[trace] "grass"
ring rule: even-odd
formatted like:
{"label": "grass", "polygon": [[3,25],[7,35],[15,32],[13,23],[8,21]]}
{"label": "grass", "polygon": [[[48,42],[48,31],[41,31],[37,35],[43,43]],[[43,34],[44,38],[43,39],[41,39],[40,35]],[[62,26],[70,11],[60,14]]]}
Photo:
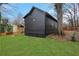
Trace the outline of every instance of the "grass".
{"label": "grass", "polygon": [[0,56],[79,56],[79,42],[75,42],[67,41],[59,40],[51,39],[47,37],[45,38],[34,37],[28,36],[19,35],[17,36],[0,36]]}

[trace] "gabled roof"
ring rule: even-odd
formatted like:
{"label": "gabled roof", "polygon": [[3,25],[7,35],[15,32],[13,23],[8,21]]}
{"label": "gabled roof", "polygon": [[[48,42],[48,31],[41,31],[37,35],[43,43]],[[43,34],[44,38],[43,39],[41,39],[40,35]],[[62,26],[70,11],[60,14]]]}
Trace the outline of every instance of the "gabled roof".
{"label": "gabled roof", "polygon": [[40,11],[45,13],[46,15],[47,16],[51,18],[52,19],[57,22],[57,20],[47,12],[44,11],[38,8],[34,7],[32,7],[32,8],[28,14],[23,17],[25,18],[32,13],[34,9],[36,9]]}

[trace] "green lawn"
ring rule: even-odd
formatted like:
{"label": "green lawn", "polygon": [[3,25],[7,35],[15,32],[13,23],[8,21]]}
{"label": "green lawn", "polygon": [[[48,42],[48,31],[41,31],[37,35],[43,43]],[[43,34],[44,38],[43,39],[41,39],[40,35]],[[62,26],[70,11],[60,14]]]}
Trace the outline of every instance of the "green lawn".
{"label": "green lawn", "polygon": [[55,55],[59,56],[60,55],[64,56],[67,55],[68,56],[69,55],[73,56],[71,55],[78,55],[79,57],[79,42],[74,42],[68,41],[58,40],[46,38],[33,37],[29,36],[27,36],[19,35],[14,37],[12,36],[0,36],[0,55],[3,56],[3,55],[8,56],[6,55],[11,56],[22,56],[20,55],[27,56],[51,56]]}

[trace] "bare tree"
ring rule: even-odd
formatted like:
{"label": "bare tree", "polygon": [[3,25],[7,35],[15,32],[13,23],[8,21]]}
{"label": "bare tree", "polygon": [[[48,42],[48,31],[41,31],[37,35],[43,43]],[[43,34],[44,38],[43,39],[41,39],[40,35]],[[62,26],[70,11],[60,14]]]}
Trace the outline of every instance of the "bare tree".
{"label": "bare tree", "polygon": [[[7,27],[8,19],[5,18],[5,19],[2,19],[3,17],[2,15],[4,12],[5,14],[9,14],[13,16],[12,13],[14,12],[12,10],[14,10],[14,8],[11,10],[9,8],[5,7],[5,5],[8,5],[12,7],[9,3],[0,3],[0,27],[2,27],[1,25],[3,25],[3,28],[2,29],[4,28],[5,32],[7,31],[6,29],[8,28],[6,28]],[[10,12],[11,12],[11,13]],[[5,17],[5,16],[4,16]],[[2,22],[2,23],[1,23]],[[1,29],[1,28],[0,29]]]}
{"label": "bare tree", "polygon": [[69,17],[67,19],[71,26],[71,29],[73,27],[76,31],[78,24],[78,16],[79,16],[78,12],[79,14],[78,9],[78,4],[76,3],[72,4],[74,3],[66,3],[68,4],[64,4],[64,15],[67,15]]}
{"label": "bare tree", "polygon": [[55,6],[57,13],[58,26],[58,34],[61,35],[63,34],[63,10],[62,12],[63,4],[61,3],[56,3]]}
{"label": "bare tree", "polygon": [[8,4],[6,3],[0,3],[0,24],[1,22],[1,8],[3,4]]}
{"label": "bare tree", "polygon": [[0,24],[1,22],[1,7],[2,3],[0,3]]}
{"label": "bare tree", "polygon": [[24,25],[24,21],[21,13],[19,13],[13,22],[13,24],[18,25]]}

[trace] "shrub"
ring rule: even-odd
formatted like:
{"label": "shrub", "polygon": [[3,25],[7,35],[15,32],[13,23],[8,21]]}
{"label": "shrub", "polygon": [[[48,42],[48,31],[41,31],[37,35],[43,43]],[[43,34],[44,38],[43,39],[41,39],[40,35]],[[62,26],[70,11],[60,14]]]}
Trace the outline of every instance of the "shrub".
{"label": "shrub", "polygon": [[13,27],[9,24],[7,28],[8,33],[9,32],[12,32],[13,31]]}
{"label": "shrub", "polygon": [[0,24],[0,32],[5,32],[5,30],[8,32],[12,32],[13,31],[13,27],[9,24],[5,26],[6,25]]}
{"label": "shrub", "polygon": [[76,40],[76,32],[75,32],[72,34],[71,41],[75,42]]}
{"label": "shrub", "polygon": [[2,24],[0,24],[0,32],[4,32],[5,30],[4,29],[4,25]]}

